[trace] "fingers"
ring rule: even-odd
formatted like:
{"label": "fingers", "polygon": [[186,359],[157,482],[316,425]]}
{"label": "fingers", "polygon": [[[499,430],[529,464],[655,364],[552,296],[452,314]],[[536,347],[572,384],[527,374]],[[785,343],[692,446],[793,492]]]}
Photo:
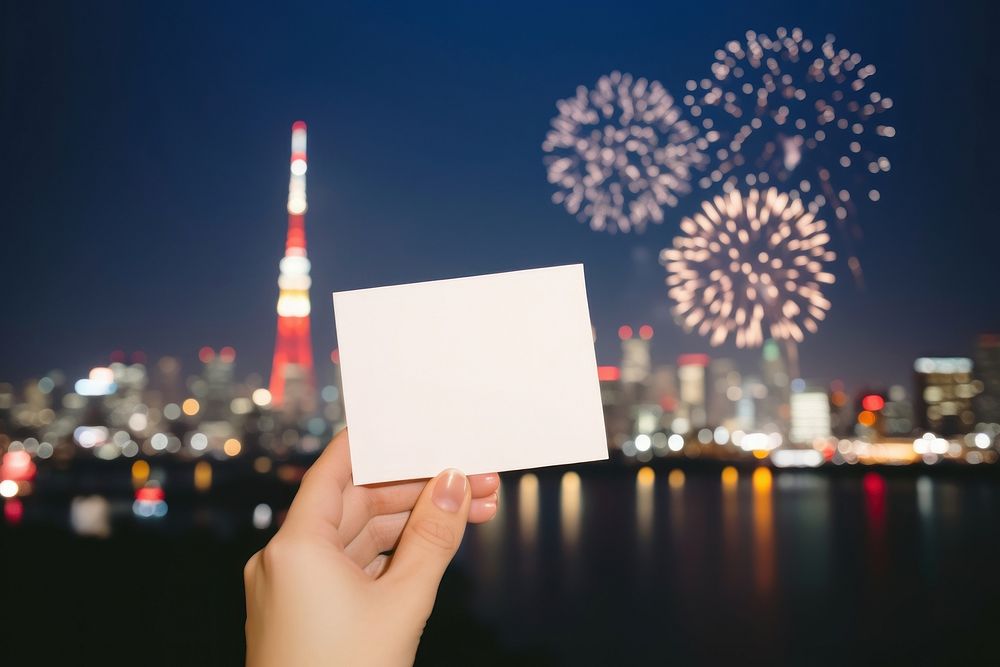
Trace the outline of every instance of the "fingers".
{"label": "fingers", "polygon": [[[380,555],[395,548],[410,514],[409,510],[392,514],[379,515],[371,518],[358,534],[345,548],[346,555],[360,567],[364,568]],[[487,498],[472,498],[468,520],[471,523],[483,523],[492,519],[497,512],[497,493]]]}
{"label": "fingers", "polygon": [[345,428],[335,436],[304,476],[285,520],[285,526],[291,530],[303,529],[326,536],[339,542],[338,530],[343,516],[343,492],[351,483],[351,469],[348,432]]}
{"label": "fingers", "polygon": [[467,478],[458,470],[446,470],[428,483],[416,503],[402,533],[390,566],[377,584],[393,589],[401,601],[413,603],[419,612],[429,615],[441,577],[459,547],[465,528],[471,505],[471,489]]}
{"label": "fingers", "polygon": [[411,512],[401,512],[394,514],[378,516],[371,519],[355,538],[345,548],[345,553],[360,567],[364,568],[379,555],[395,548]]}
{"label": "fingers", "polygon": [[[345,490],[343,498],[343,514],[338,527],[344,544],[348,544],[358,536],[372,518],[411,510],[426,485],[426,480],[360,486],[350,486]],[[492,512],[487,509],[475,512],[473,521],[477,523],[488,520],[496,510],[496,493],[499,487],[499,476],[495,473],[473,475],[468,478],[473,498],[494,502]]]}
{"label": "fingers", "polygon": [[474,475],[467,476],[471,487],[471,494],[473,499],[480,498],[486,498],[494,494],[499,490],[500,480],[498,473],[488,473],[484,474]]}
{"label": "fingers", "polygon": [[484,523],[493,519],[497,512],[498,506],[498,494],[493,492],[490,496],[483,498],[473,498],[471,503],[468,521],[475,524]]}

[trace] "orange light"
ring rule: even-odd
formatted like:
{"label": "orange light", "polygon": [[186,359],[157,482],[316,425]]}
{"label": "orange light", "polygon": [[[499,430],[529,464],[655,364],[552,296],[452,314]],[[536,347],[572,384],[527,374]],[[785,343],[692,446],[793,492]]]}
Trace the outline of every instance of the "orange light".
{"label": "orange light", "polygon": [[190,416],[194,416],[199,412],[200,408],[200,404],[195,398],[189,398],[184,400],[182,404],[182,410],[185,415]]}
{"label": "orange light", "polygon": [[772,487],[772,473],[767,467],[757,467],[752,474],[752,486],[755,494],[765,493],[769,493]]}
{"label": "orange light", "polygon": [[872,411],[864,410],[859,414],[857,419],[858,423],[864,426],[873,426],[876,420],[876,416]]}
{"label": "orange light", "polygon": [[873,394],[863,397],[862,402],[862,406],[866,411],[875,412],[883,409],[885,402],[882,396]]}
{"label": "orange light", "polygon": [[647,324],[643,325],[639,328],[639,335],[641,339],[645,340],[649,340],[653,337],[654,333],[653,327]]}
{"label": "orange light", "polygon": [[240,441],[234,438],[230,438],[225,441],[223,448],[225,454],[231,457],[237,456],[241,452],[242,448]]}
{"label": "orange light", "polygon": [[841,407],[845,405],[847,399],[846,394],[842,391],[838,390],[833,392],[831,399],[832,404],[837,407]]}
{"label": "orange light", "polygon": [[137,488],[142,487],[149,480],[150,468],[149,463],[141,459],[134,462],[131,469],[132,482],[134,487]]}
{"label": "orange light", "polygon": [[627,325],[624,325],[619,328],[618,333],[620,339],[624,340],[632,338],[633,334],[633,331],[631,327]]}
{"label": "orange light", "polygon": [[212,465],[207,461],[202,460],[195,465],[194,472],[194,485],[196,490],[202,492],[209,490],[212,484]]}

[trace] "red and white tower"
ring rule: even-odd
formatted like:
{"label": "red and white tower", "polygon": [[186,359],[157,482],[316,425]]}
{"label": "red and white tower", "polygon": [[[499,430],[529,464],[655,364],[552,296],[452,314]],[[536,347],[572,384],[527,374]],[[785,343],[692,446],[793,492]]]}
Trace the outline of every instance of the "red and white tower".
{"label": "red and white tower", "polygon": [[315,383],[310,328],[310,263],[307,257],[304,222],[307,209],[306,188],[307,157],[306,150],[306,123],[297,120],[292,127],[289,193],[287,207],[289,216],[285,255],[279,265],[279,297],[277,303],[278,322],[275,349],[270,380],[270,392],[273,406],[292,416],[312,413],[316,407]]}

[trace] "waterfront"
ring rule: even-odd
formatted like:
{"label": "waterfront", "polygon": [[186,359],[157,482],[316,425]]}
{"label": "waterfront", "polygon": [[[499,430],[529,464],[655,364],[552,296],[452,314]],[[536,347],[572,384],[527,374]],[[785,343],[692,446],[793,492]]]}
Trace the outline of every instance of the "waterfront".
{"label": "waterfront", "polygon": [[[681,467],[660,463],[654,468],[587,466],[504,476],[502,510],[495,523],[472,528],[445,581],[421,651],[421,664],[755,664],[991,664],[1000,656],[990,634],[998,619],[995,567],[1000,557],[1000,479],[991,467],[778,470],[690,463]],[[275,527],[255,528],[255,507],[266,502],[277,522],[294,486],[273,478],[252,479],[221,469],[211,492],[168,495],[169,511],[161,520],[134,517],[127,477],[106,493],[110,535],[104,539],[73,534],[70,494],[26,497],[21,524],[2,528],[5,609],[16,638],[3,649],[18,665],[71,656],[147,664],[239,664],[242,656],[242,562],[268,539]],[[74,474],[98,489],[100,475]]]}

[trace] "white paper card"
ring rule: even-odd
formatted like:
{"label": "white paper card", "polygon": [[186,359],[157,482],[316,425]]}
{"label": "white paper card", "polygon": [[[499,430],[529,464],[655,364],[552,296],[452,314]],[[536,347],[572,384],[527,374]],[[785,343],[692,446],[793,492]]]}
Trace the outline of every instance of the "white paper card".
{"label": "white paper card", "polygon": [[333,293],[347,423],[349,428],[354,483],[361,484],[431,477],[450,467],[474,474],[605,459],[608,455],[596,362],[582,264]]}

